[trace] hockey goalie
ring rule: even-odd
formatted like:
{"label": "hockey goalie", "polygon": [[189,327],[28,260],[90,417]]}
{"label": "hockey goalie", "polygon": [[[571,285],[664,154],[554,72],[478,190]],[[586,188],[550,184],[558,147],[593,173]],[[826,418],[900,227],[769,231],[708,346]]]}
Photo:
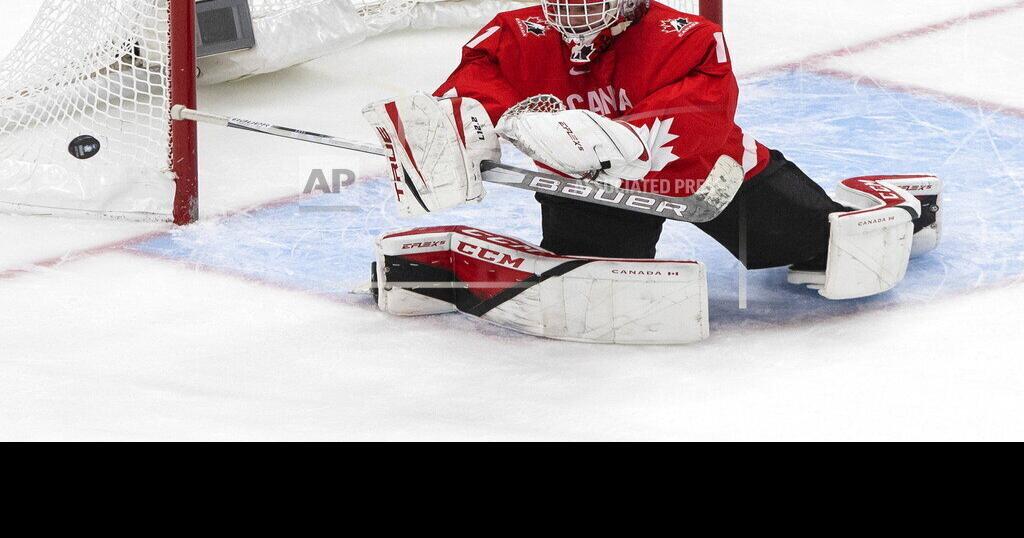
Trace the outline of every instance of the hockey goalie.
{"label": "hockey goalie", "polygon": [[[711,169],[724,161],[742,168],[743,184],[718,218],[695,225],[729,250],[750,269],[790,267],[790,283],[812,287],[829,300],[862,298],[890,291],[904,278],[911,256],[931,251],[938,245],[940,180],[929,175],[885,175],[844,180],[834,199],[779,151],[768,149],[734,123],[739,91],[721,26],[648,0],[543,0],[538,6],[500,14],[465,46],[461,64],[433,95],[420,94],[370,105],[363,112],[390,152],[395,189],[402,213],[409,216],[439,211],[484,198],[480,163],[501,158],[499,138],[506,139],[547,171],[634,191],[685,199],[701,188]],[[693,342],[708,336],[707,284],[704,266],[698,262],[654,260],[665,218],[538,193],[543,231],[541,246],[466,226],[412,229],[387,234],[379,239],[374,288],[380,308],[395,315],[424,315],[459,311],[536,336],[589,342],[656,344]]]}

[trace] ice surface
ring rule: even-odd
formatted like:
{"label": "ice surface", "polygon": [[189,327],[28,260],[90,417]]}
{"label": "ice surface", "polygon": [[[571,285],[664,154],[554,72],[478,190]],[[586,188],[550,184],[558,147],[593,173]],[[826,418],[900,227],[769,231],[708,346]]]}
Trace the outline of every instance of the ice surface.
{"label": "ice surface", "polygon": [[[1024,120],[1019,112],[1024,79],[1015,51],[1024,50],[1024,2],[948,0],[818,2],[732,0],[726,4],[730,47],[742,78],[741,122],[762,141],[777,148],[829,188],[844,177],[872,173],[934,172],[947,181],[946,236],[940,250],[913,263],[907,281],[894,293],[861,302],[831,303],[785,284],[785,271],[751,272],[749,310],[737,309],[738,266],[722,248],[681,222],[667,226],[660,256],[702,259],[710,268],[713,338],[700,346],[619,348],[552,342],[526,337],[458,316],[412,319],[387,318],[350,290],[367,278],[373,236],[387,228],[460,222],[539,241],[538,209],[523,192],[493,186],[485,203],[412,223],[394,218],[387,184],[369,179],[381,171],[376,161],[286,141],[202,127],[204,223],[163,233],[161,226],[0,216],[0,439],[1022,439],[1024,369],[1018,355],[1024,255],[1020,209],[1024,203]],[[472,29],[389,35],[348,52],[277,74],[205,90],[200,105],[210,110],[371,141],[357,110],[366,102],[414,87],[433,88],[457,62],[459,46]],[[354,168],[365,178],[337,195],[302,197],[310,168]],[[857,46],[903,32],[911,34],[876,47]],[[1011,7],[977,21],[967,16],[1001,6]]]}
{"label": "ice surface", "polygon": [[[946,180],[944,248],[913,262],[907,280],[892,293],[859,301],[825,302],[813,292],[785,285],[785,269],[749,273],[749,310],[738,309],[738,265],[728,252],[688,224],[668,223],[659,253],[662,258],[703,260],[709,267],[713,326],[717,330],[748,330],[752,325],[781,326],[916,302],[923,303],[992,285],[1004,285],[1024,274],[1024,259],[1020,255],[1024,237],[1024,193],[1018,184],[1024,165],[1024,123],[1018,118],[868,86],[864,87],[830,77],[796,70],[743,85],[746,96],[741,122],[771,147],[784,148],[789,158],[831,190],[842,178],[883,173],[933,173]],[[467,224],[537,242],[541,239],[538,205],[521,191],[492,186],[484,203],[408,222],[396,217],[389,184],[382,175],[359,182],[337,194],[323,195],[258,210],[210,224],[178,230],[132,247],[148,254],[179,259],[317,293],[328,293],[345,302],[369,301],[348,293],[368,278],[368,262],[374,258],[373,240],[381,233],[415,225]]]}

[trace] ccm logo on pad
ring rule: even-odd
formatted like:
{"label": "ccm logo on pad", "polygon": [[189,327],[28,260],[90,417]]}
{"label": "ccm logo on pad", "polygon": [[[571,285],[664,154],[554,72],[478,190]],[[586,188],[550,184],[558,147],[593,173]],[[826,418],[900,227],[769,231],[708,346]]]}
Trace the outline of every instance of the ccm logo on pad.
{"label": "ccm logo on pad", "polygon": [[483,260],[492,263],[512,268],[518,269],[527,261],[523,258],[514,258],[507,254],[502,253],[483,247],[460,241],[456,249],[461,254]]}

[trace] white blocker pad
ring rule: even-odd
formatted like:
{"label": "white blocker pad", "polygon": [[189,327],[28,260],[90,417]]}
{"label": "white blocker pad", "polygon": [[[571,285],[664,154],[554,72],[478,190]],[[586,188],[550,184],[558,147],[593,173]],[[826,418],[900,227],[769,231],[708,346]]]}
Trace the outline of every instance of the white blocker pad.
{"label": "white blocker pad", "polygon": [[388,154],[400,214],[407,217],[445,210],[469,202],[481,201],[485,195],[480,164],[485,160],[501,161],[500,144],[488,114],[481,104],[473,99],[457,97],[440,99],[422,93],[409,96],[370,104],[363,111],[364,117],[375,129]]}
{"label": "white blocker pad", "polygon": [[790,282],[797,284],[808,284],[816,288],[823,297],[834,300],[842,300],[868,297],[889,291],[904,279],[909,263],[913,240],[914,220],[920,217],[922,203],[894,182],[882,177],[866,177],[843,180],[835,197],[840,203],[858,209],[850,212],[835,213],[830,216],[831,233],[826,270],[823,283],[814,273],[790,272]]}
{"label": "white blocker pad", "polygon": [[379,237],[375,287],[380,308],[387,313],[406,316],[462,312],[519,332],[554,339],[594,343],[635,344],[679,344],[696,342],[709,337],[708,304],[706,268],[700,262],[678,261],[630,260],[559,256],[520,240],[465,226],[418,228]]}

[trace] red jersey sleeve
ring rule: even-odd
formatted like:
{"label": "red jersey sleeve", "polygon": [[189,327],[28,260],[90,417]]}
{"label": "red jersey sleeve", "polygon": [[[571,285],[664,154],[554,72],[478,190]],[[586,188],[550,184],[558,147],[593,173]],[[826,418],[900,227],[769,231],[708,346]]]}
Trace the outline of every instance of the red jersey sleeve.
{"label": "red jersey sleeve", "polygon": [[498,16],[464,46],[461,63],[434,95],[438,97],[455,95],[472,98],[482,103],[495,124],[505,111],[522,100],[503,74],[500,60],[505,36],[511,31],[503,17]]}
{"label": "red jersey sleeve", "polygon": [[729,155],[745,165],[749,177],[760,170],[750,170],[749,163],[759,163],[762,151],[767,157],[767,150],[745,135],[735,122],[739,91],[720,25],[705,23],[660,60],[674,67],[659,75],[655,90],[632,107],[622,119],[642,129],[642,134],[647,136],[652,155],[652,172],[642,182],[627,182],[624,187],[671,196],[689,196],[700,187],[721,155]]}

